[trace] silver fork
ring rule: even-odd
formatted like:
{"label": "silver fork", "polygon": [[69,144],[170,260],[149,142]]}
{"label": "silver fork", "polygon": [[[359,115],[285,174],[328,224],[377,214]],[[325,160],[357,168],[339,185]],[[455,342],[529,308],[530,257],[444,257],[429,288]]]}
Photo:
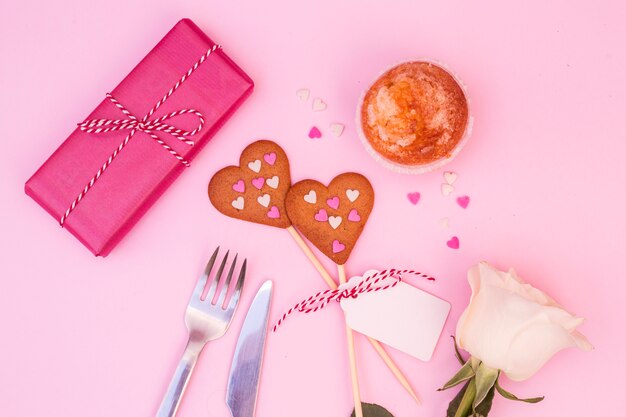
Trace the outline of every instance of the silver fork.
{"label": "silver fork", "polygon": [[247,260],[243,262],[231,299],[226,301],[227,294],[237,261],[236,254],[220,292],[216,304],[211,303],[222,280],[223,271],[228,258],[229,251],[226,253],[205,297],[202,297],[219,250],[219,246],[212,255],[196,285],[186,310],[185,321],[189,334],[189,339],[181,360],[173,376],[157,413],[156,417],[172,417],[176,414],[179,404],[199,355],[207,342],[221,337],[227,331],[239,301],[245,276]]}

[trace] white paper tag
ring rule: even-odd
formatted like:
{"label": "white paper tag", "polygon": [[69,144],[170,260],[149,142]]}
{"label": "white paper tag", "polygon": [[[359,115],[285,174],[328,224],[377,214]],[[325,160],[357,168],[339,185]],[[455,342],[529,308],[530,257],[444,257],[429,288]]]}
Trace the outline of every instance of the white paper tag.
{"label": "white paper tag", "polygon": [[[359,294],[357,298],[343,298],[340,303],[345,314],[348,325],[354,330],[424,361],[430,360],[450,310],[449,303],[408,284],[400,282],[395,287],[373,292]],[[345,286],[351,288],[368,277],[379,271],[369,270],[362,276],[352,277]]]}

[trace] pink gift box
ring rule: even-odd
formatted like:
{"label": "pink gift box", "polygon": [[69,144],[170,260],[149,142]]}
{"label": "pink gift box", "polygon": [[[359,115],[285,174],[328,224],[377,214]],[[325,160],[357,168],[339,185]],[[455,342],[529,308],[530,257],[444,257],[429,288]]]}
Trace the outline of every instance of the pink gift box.
{"label": "pink gift box", "polygon": [[[106,256],[171,184],[186,168],[184,164],[144,131],[135,131],[134,135],[66,218],[63,226],[96,255]],[[198,133],[183,137],[194,141],[193,147],[172,135],[155,127],[151,132],[183,158],[191,162],[196,155],[253,90],[253,81],[220,49],[215,49],[147,120],[153,121],[167,114],[184,109],[192,109],[202,114],[205,124]],[[26,183],[24,191],[59,221],[85,187],[129,134],[130,128],[106,132],[90,133],[77,128]],[[215,44],[188,18],[178,23],[110,94],[140,121],[157,103]],[[106,98],[86,119],[131,120],[110,99]],[[175,116],[162,122],[184,131],[192,132],[199,124],[199,116],[190,113]]]}

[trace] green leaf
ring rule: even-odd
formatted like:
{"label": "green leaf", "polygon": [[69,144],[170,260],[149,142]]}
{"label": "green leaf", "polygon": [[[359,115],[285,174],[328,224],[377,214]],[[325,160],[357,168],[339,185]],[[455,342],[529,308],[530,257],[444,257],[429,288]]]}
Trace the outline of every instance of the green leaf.
{"label": "green leaf", "polygon": [[476,411],[476,409],[486,397],[487,395],[493,387],[499,375],[499,370],[488,367],[483,363],[481,363],[478,368],[476,372],[476,395],[473,403],[473,407]]}
{"label": "green leaf", "polygon": [[446,417],[455,417],[457,411],[464,395],[468,388],[469,382],[467,382],[463,387],[457,394],[449,404],[447,411]]}
{"label": "green leaf", "polygon": [[452,338],[454,343],[455,355],[457,359],[462,365],[466,362],[463,358],[461,354],[454,335],[452,335],[451,338]]}
{"label": "green leaf", "polygon": [[495,385],[489,391],[482,402],[475,408],[474,413],[474,417],[487,417],[491,409],[493,400],[495,395]]}
{"label": "green leaf", "polygon": [[[446,417],[458,417],[457,412],[466,393],[472,381],[468,381],[464,386],[449,404],[447,411]],[[492,388],[478,407],[473,412],[475,417],[487,417],[489,412],[490,412],[495,393],[495,387]],[[465,415],[471,415],[471,407],[470,406]],[[461,411],[461,415],[463,415],[463,411]],[[475,388],[475,386],[471,388]]]}
{"label": "green leaf", "polygon": [[455,386],[473,377],[475,373],[472,367],[472,361],[468,360],[452,379],[449,380],[443,387],[438,390],[440,391],[445,390]]}
{"label": "green leaf", "polygon": [[469,361],[474,372],[476,372],[481,363],[482,362],[478,359],[474,357],[470,357]]}
{"label": "green leaf", "polygon": [[[394,417],[390,412],[381,406],[376,404],[362,403],[362,407],[363,415],[365,417]],[[355,417],[355,413],[354,409],[350,417]]]}
{"label": "green leaf", "polygon": [[496,380],[495,387],[500,395],[510,400],[526,402],[527,403],[537,403],[541,401],[545,398],[544,396],[540,397],[529,398],[523,399],[517,397],[500,386],[499,382],[497,381]]}

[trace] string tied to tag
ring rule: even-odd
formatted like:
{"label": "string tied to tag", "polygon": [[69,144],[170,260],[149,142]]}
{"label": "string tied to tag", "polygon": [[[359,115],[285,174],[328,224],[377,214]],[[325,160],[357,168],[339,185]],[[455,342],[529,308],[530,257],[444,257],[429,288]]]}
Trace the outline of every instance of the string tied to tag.
{"label": "string tied to tag", "polygon": [[326,306],[333,301],[340,302],[344,299],[357,299],[360,295],[373,292],[383,291],[397,286],[402,280],[402,275],[409,274],[434,282],[435,278],[421,272],[408,269],[400,270],[392,268],[377,272],[369,276],[355,285],[350,287],[350,282],[342,285],[336,289],[330,289],[319,292],[298,303],[284,313],[273,327],[273,332],[276,332],[279,327],[285,321],[287,317],[296,312],[311,313],[321,310]]}

